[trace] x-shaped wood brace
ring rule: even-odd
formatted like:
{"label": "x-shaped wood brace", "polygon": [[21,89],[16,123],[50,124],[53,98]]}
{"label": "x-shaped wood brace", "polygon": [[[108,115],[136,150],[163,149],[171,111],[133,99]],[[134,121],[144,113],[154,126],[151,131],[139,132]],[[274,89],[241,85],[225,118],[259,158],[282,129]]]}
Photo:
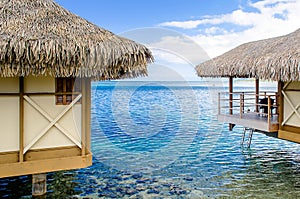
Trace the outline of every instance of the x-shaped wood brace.
{"label": "x-shaped wood brace", "polygon": [[297,109],[300,107],[300,103],[295,107],[289,98],[283,90],[282,93],[284,96],[286,100],[293,110],[285,119],[282,123],[283,126],[291,117],[294,113],[298,116],[299,120],[300,119],[300,115]]}
{"label": "x-shaped wood brace", "polygon": [[81,144],[80,141],[76,140],[68,131],[61,126],[58,122],[74,105],[75,104],[79,101],[82,96],[82,94],[79,94],[60,114],[55,118],[54,119],[36,103],[31,99],[27,96],[23,96],[26,101],[42,115],[50,122],[30,143],[24,148],[23,153],[24,154],[39,140],[45,135],[52,126],[54,126],[59,130],[74,143],[79,147],[81,148]]}

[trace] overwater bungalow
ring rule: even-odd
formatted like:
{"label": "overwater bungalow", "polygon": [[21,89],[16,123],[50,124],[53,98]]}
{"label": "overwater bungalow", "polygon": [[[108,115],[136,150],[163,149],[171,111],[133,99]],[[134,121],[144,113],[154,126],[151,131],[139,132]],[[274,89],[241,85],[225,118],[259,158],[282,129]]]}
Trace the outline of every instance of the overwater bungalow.
{"label": "overwater bungalow", "polygon": [[[247,130],[264,132],[279,138],[295,142],[300,143],[300,42],[300,28],[294,32],[283,36],[247,43],[239,46],[217,57],[202,63],[195,67],[200,77],[229,77],[229,88],[228,92],[219,93],[218,100],[218,120],[229,123],[230,131],[236,124],[245,127],[244,134]],[[255,78],[255,89],[251,91],[234,92],[233,78]],[[264,80],[275,81],[278,85],[276,90],[272,92],[270,90],[266,91],[260,90],[259,80]]]}
{"label": "overwater bungalow", "polygon": [[[73,14],[51,0],[10,0],[0,2],[1,11],[0,16],[1,23],[0,44],[0,165],[0,178],[31,174],[38,174],[55,171],[83,168],[92,164],[92,156],[90,143],[91,80],[107,80],[123,78],[131,78],[147,74],[146,64],[153,61],[151,51],[144,46],[128,39],[120,37]],[[46,176],[38,176],[33,179],[33,184]]]}

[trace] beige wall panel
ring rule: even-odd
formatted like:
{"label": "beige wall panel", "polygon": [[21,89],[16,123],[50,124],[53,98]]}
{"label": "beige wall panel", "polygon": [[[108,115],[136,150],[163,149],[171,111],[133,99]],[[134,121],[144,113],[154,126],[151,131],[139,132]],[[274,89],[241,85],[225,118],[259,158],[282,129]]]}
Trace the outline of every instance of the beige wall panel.
{"label": "beige wall panel", "polygon": [[55,78],[50,76],[44,76],[38,77],[31,76],[24,78],[24,90],[25,94],[27,92],[55,92]]}
{"label": "beige wall panel", "polygon": [[52,127],[37,143],[33,145],[31,149],[38,149],[49,148],[58,147],[71,146],[75,146],[75,144],[70,140],[55,127]]}
{"label": "beige wall panel", "polygon": [[0,93],[19,93],[19,79],[17,78],[0,78]]}
{"label": "beige wall panel", "polygon": [[0,129],[1,127],[0,134],[0,152],[15,151],[19,150],[19,98],[17,97],[6,97],[2,96],[4,97],[0,97]]}
{"label": "beige wall panel", "polygon": [[285,83],[285,85],[289,84],[288,85],[286,89],[300,89],[300,81],[294,81],[296,82]]}
{"label": "beige wall panel", "polygon": [[[300,91],[289,91],[285,91],[285,93],[295,108],[296,108],[297,105],[300,104]],[[293,113],[293,114],[288,120],[285,124],[288,125],[299,127],[300,127],[300,118],[295,114],[297,113]],[[287,99],[284,98],[284,116],[283,120],[284,120],[294,111],[290,104],[289,104]],[[300,82],[292,82],[288,85],[287,89],[298,89],[300,90]],[[300,116],[300,108],[298,108],[298,111]]]}
{"label": "beige wall panel", "polygon": [[76,104],[72,109],[68,111],[68,112],[59,122],[62,126],[67,127],[67,129],[71,132],[73,132],[74,137],[78,138],[78,140],[81,140],[81,104]]}
{"label": "beige wall panel", "polygon": [[[30,105],[26,101],[24,115],[25,113],[25,137],[25,147],[47,126],[50,122],[36,110]],[[76,103],[75,107],[71,108],[58,122],[61,126],[69,132],[74,138],[80,142],[81,128],[81,105]],[[50,131],[37,142],[31,149],[36,149],[54,147],[72,146],[76,145],[55,127],[52,127]],[[55,96],[31,96],[31,99],[37,104],[54,119],[68,106],[62,105],[55,105]]]}

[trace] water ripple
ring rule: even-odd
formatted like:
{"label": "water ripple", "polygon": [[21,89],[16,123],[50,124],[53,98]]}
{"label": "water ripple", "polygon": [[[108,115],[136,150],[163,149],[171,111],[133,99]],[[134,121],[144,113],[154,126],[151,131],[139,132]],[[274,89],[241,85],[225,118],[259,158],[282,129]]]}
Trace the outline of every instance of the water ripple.
{"label": "water ripple", "polygon": [[[254,132],[251,149],[240,147],[242,132],[242,127],[236,127],[232,132],[228,132],[228,126],[217,121],[216,102],[206,87],[169,87],[165,85],[141,85],[137,87],[118,87],[114,82],[108,85],[93,86],[92,107],[92,135],[93,167],[73,171],[52,173],[48,175],[48,189],[47,198],[156,198],[300,198],[300,148],[298,144],[272,138]],[[24,177],[0,179],[0,198],[11,198],[30,197],[30,177]],[[12,187],[21,187],[17,195]],[[26,186],[19,186],[25,182]]]}

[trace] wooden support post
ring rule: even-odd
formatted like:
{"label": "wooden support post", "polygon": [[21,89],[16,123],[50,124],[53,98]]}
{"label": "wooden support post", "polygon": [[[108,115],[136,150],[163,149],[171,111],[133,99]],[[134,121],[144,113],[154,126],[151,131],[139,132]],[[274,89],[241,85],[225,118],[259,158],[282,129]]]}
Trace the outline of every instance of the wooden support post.
{"label": "wooden support post", "polygon": [[[229,78],[229,115],[232,115],[233,113],[233,78],[231,75]],[[231,123],[229,123],[229,130],[232,131],[232,130],[235,125]]]}
{"label": "wooden support post", "polygon": [[275,94],[276,95],[275,98],[275,104],[276,110],[275,114],[279,115],[278,114],[279,112],[278,105],[279,96],[277,91]]}
{"label": "wooden support post", "polygon": [[278,109],[277,107],[278,111],[278,117],[279,129],[282,130],[283,116],[283,97],[282,90],[284,86],[284,83],[282,81],[278,81],[278,99],[277,103]]}
{"label": "wooden support post", "polygon": [[42,173],[44,174],[33,174],[32,177],[32,196],[39,196],[43,195],[47,192],[46,179],[46,173]]}
{"label": "wooden support post", "polygon": [[268,96],[268,127],[270,127],[271,121],[271,117],[272,113],[271,112],[271,98],[272,97]]}
{"label": "wooden support post", "polygon": [[86,134],[85,136],[86,130],[86,98],[87,100],[86,91],[86,78],[84,78],[81,80],[82,88],[82,93],[83,97],[82,97],[81,114],[81,154],[83,157],[86,153],[85,148],[86,150]]}
{"label": "wooden support post", "polygon": [[19,162],[23,162],[24,160],[24,156],[23,152],[24,148],[24,98],[23,100],[24,92],[24,79],[25,78],[21,77],[19,79]]}
{"label": "wooden support post", "polygon": [[90,154],[91,146],[91,113],[91,78],[86,78],[86,113],[85,117],[86,119],[86,134],[85,132],[86,140],[86,148]]}
{"label": "wooden support post", "polygon": [[255,93],[256,97],[255,98],[255,102],[256,106],[255,111],[257,114],[259,111],[259,107],[258,102],[259,104],[259,79],[256,79],[255,82]]}
{"label": "wooden support post", "polygon": [[229,114],[232,115],[233,113],[233,108],[232,110],[233,106],[233,77],[229,77]]}

